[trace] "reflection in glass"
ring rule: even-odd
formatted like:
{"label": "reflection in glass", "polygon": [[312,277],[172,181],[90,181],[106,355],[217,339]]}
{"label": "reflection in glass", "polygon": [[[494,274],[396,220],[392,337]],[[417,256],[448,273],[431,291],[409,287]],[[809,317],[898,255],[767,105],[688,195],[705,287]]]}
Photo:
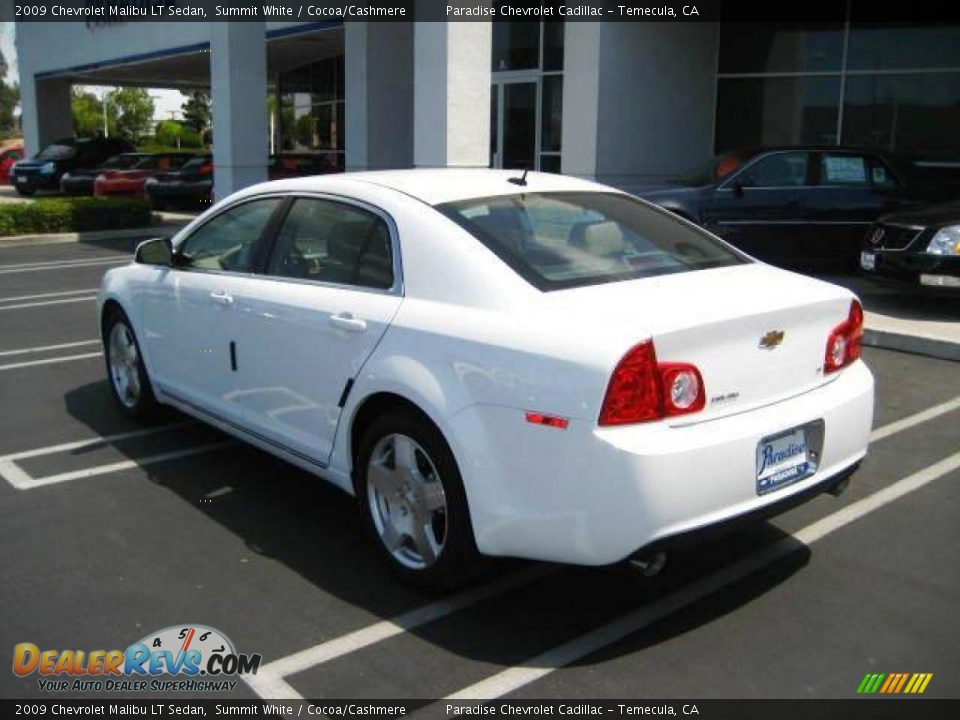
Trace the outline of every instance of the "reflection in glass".
{"label": "reflection in glass", "polygon": [[716,149],[718,153],[730,150],[776,145],[811,144],[835,144],[840,97],[840,77],[800,77],[796,78],[723,78],[719,80],[716,125]]}
{"label": "reflection in glass", "polygon": [[543,71],[558,71],[563,70],[564,48],[564,41],[565,23],[561,21],[543,23],[543,41],[544,45],[543,54]]}
{"label": "reflection in glass", "polygon": [[841,8],[840,16],[828,22],[782,23],[733,22],[721,24],[719,73],[795,72],[816,71],[839,71],[842,64],[844,22],[842,15],[842,3],[838,3]]}
{"label": "reflection in glass", "polygon": [[509,168],[531,169],[534,167],[536,152],[536,82],[519,82],[504,84],[503,147],[502,167]]}
{"label": "reflection in glass", "polygon": [[510,70],[529,69],[536,69],[539,65],[540,22],[534,22],[494,21],[492,25],[492,68],[494,72]]}
{"label": "reflection in glass", "polygon": [[562,75],[548,75],[543,77],[542,83],[541,140],[541,151],[559,151],[561,146],[562,110],[563,80]]}
{"label": "reflection in glass", "polygon": [[960,157],[960,78],[958,73],[876,75],[852,76],[847,78],[844,112],[843,144],[875,147],[925,157]]}
{"label": "reflection in glass", "polygon": [[960,67],[960,26],[943,23],[934,25],[918,23],[911,24],[869,23],[857,22],[851,22],[848,55],[848,70],[945,68]]}

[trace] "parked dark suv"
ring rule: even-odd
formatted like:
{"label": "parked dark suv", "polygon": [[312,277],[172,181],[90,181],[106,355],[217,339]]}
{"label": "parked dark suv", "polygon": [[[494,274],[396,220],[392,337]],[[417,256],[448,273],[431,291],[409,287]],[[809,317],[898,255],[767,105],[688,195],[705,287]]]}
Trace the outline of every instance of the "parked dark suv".
{"label": "parked dark suv", "polygon": [[752,255],[774,263],[807,266],[833,265],[851,269],[858,264],[861,240],[867,228],[881,216],[908,207],[946,200],[957,194],[958,190],[899,157],[872,150],[828,146],[820,147],[780,147],[732,153],[718,157],[699,173],[670,187],[636,189],[634,193],[703,226]]}
{"label": "parked dark suv", "polygon": [[116,138],[93,137],[95,138],[69,138],[58,140],[46,147],[33,158],[16,162],[10,173],[11,181],[19,195],[31,196],[38,190],[59,190],[61,177],[66,172],[97,167],[113,155],[129,152],[135,148],[128,141]]}

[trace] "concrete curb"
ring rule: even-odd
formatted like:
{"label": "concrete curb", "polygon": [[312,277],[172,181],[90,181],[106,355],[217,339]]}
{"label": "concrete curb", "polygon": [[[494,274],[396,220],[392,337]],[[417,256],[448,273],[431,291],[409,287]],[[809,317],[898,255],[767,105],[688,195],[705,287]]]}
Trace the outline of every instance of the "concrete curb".
{"label": "concrete curb", "polygon": [[933,357],[935,358],[960,362],[960,343],[919,336],[873,329],[865,328],[862,343],[867,346]]}
{"label": "concrete curb", "polygon": [[174,233],[183,227],[187,222],[173,223],[137,228],[84,232],[24,235],[0,237],[0,247],[13,247],[23,245],[40,245],[81,242],[92,242],[141,238],[146,238]]}

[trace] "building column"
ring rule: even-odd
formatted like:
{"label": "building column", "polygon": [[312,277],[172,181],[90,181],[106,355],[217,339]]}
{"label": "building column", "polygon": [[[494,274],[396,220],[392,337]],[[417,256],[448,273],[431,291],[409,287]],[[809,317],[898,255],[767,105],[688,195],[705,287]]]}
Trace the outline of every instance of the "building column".
{"label": "building column", "polygon": [[217,201],[237,190],[267,179],[266,165],[267,161],[268,133],[266,102],[267,87],[266,68],[265,26],[263,22],[210,22],[211,44],[211,84],[215,180],[214,194]]}
{"label": "building column", "polygon": [[345,133],[346,170],[405,168],[413,165],[413,49],[413,23],[346,22],[344,27]]}
{"label": "building column", "polygon": [[23,73],[29,79],[21,85],[21,106],[23,110],[21,120],[26,156],[30,157],[55,140],[74,136],[71,107],[71,84],[69,80],[62,79],[36,80]]}
{"label": "building column", "polygon": [[561,167],[562,174],[594,180],[597,174],[598,126],[600,80],[599,76],[602,22],[566,22],[564,33],[564,77],[563,81]]}
{"label": "building column", "polygon": [[414,164],[419,167],[488,167],[490,158],[490,104],[492,27],[490,22],[416,22],[414,32]]}

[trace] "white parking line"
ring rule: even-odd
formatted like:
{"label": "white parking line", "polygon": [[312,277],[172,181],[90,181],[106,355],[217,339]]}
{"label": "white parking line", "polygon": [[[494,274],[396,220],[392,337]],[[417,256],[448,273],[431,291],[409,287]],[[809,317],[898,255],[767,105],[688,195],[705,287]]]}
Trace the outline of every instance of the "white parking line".
{"label": "white parking line", "polygon": [[0,265],[0,271],[7,269],[13,269],[54,266],[60,267],[78,264],[93,263],[104,263],[118,261],[129,261],[132,255],[114,255],[110,256],[83,258],[64,259],[48,261],[37,261],[24,263]]}
{"label": "white parking line", "polygon": [[195,424],[191,421],[186,421],[161,426],[50,446],[10,454],[0,457],[0,476],[18,490],[27,490],[53,484],[102,475],[136,467],[144,466],[218,450],[234,444],[234,440],[228,440],[146,456],[139,458],[114,462],[88,468],[35,478],[16,463],[21,460],[80,450],[89,450],[126,440],[170,431]]}
{"label": "white parking line", "polygon": [[118,256],[124,259],[109,259],[87,260],[81,262],[77,262],[53,264],[32,264],[0,266],[0,275],[16,273],[41,271],[48,270],[57,270],[99,266],[106,265],[118,265],[130,263],[130,256]]}
{"label": "white parking line", "polygon": [[100,344],[102,340],[96,339],[91,340],[80,341],[53,345],[13,350],[0,351],[0,357],[4,357],[25,354],[36,354],[56,350],[65,349],[95,344]]}
{"label": "white parking line", "polygon": [[80,290],[62,291],[45,293],[20,296],[0,298],[0,303],[14,302],[66,296],[96,293],[98,288],[89,288]]}
{"label": "white parking line", "polygon": [[945,459],[886,487],[805,527],[799,531],[677,591],[580,636],[448,696],[449,700],[488,700],[502,697],[625,638],[668,616],[685,608],[748,576],[773,562],[815,542],[914,491],[960,468],[960,451]]}
{"label": "white parking line", "polygon": [[[537,566],[531,570],[531,576],[520,573],[504,579],[509,584],[500,586],[496,583],[417,608],[390,620],[385,620],[271,662],[261,667],[256,676],[244,676],[244,680],[258,696],[264,699],[279,699],[302,700],[301,696],[284,678],[350,653],[446,616],[451,613],[521,586],[552,570],[551,566]],[[876,429],[871,433],[871,441],[880,440],[949,412],[960,407],[960,396]]]}
{"label": "white parking line", "polygon": [[892,422],[872,432],[870,437],[871,443],[945,414],[960,408],[960,395],[950,400],[920,412],[898,421]]}
{"label": "white parking line", "polygon": [[351,653],[447,616],[458,611],[518,588],[546,575],[554,570],[553,566],[537,565],[499,579],[491,583],[427,605],[416,608],[388,620],[382,621],[264,665],[259,668],[256,675],[242,677],[260,698],[283,699],[303,699],[283,678]]}
{"label": "white parking line", "polygon": [[92,358],[102,356],[103,352],[97,352],[73,355],[60,357],[0,365],[0,371],[18,369],[35,366],[45,365]]}
{"label": "white parking line", "polygon": [[0,311],[38,307],[64,304],[91,301],[96,299],[96,295],[76,298],[65,298],[54,300],[50,300],[28,303],[0,306]]}

